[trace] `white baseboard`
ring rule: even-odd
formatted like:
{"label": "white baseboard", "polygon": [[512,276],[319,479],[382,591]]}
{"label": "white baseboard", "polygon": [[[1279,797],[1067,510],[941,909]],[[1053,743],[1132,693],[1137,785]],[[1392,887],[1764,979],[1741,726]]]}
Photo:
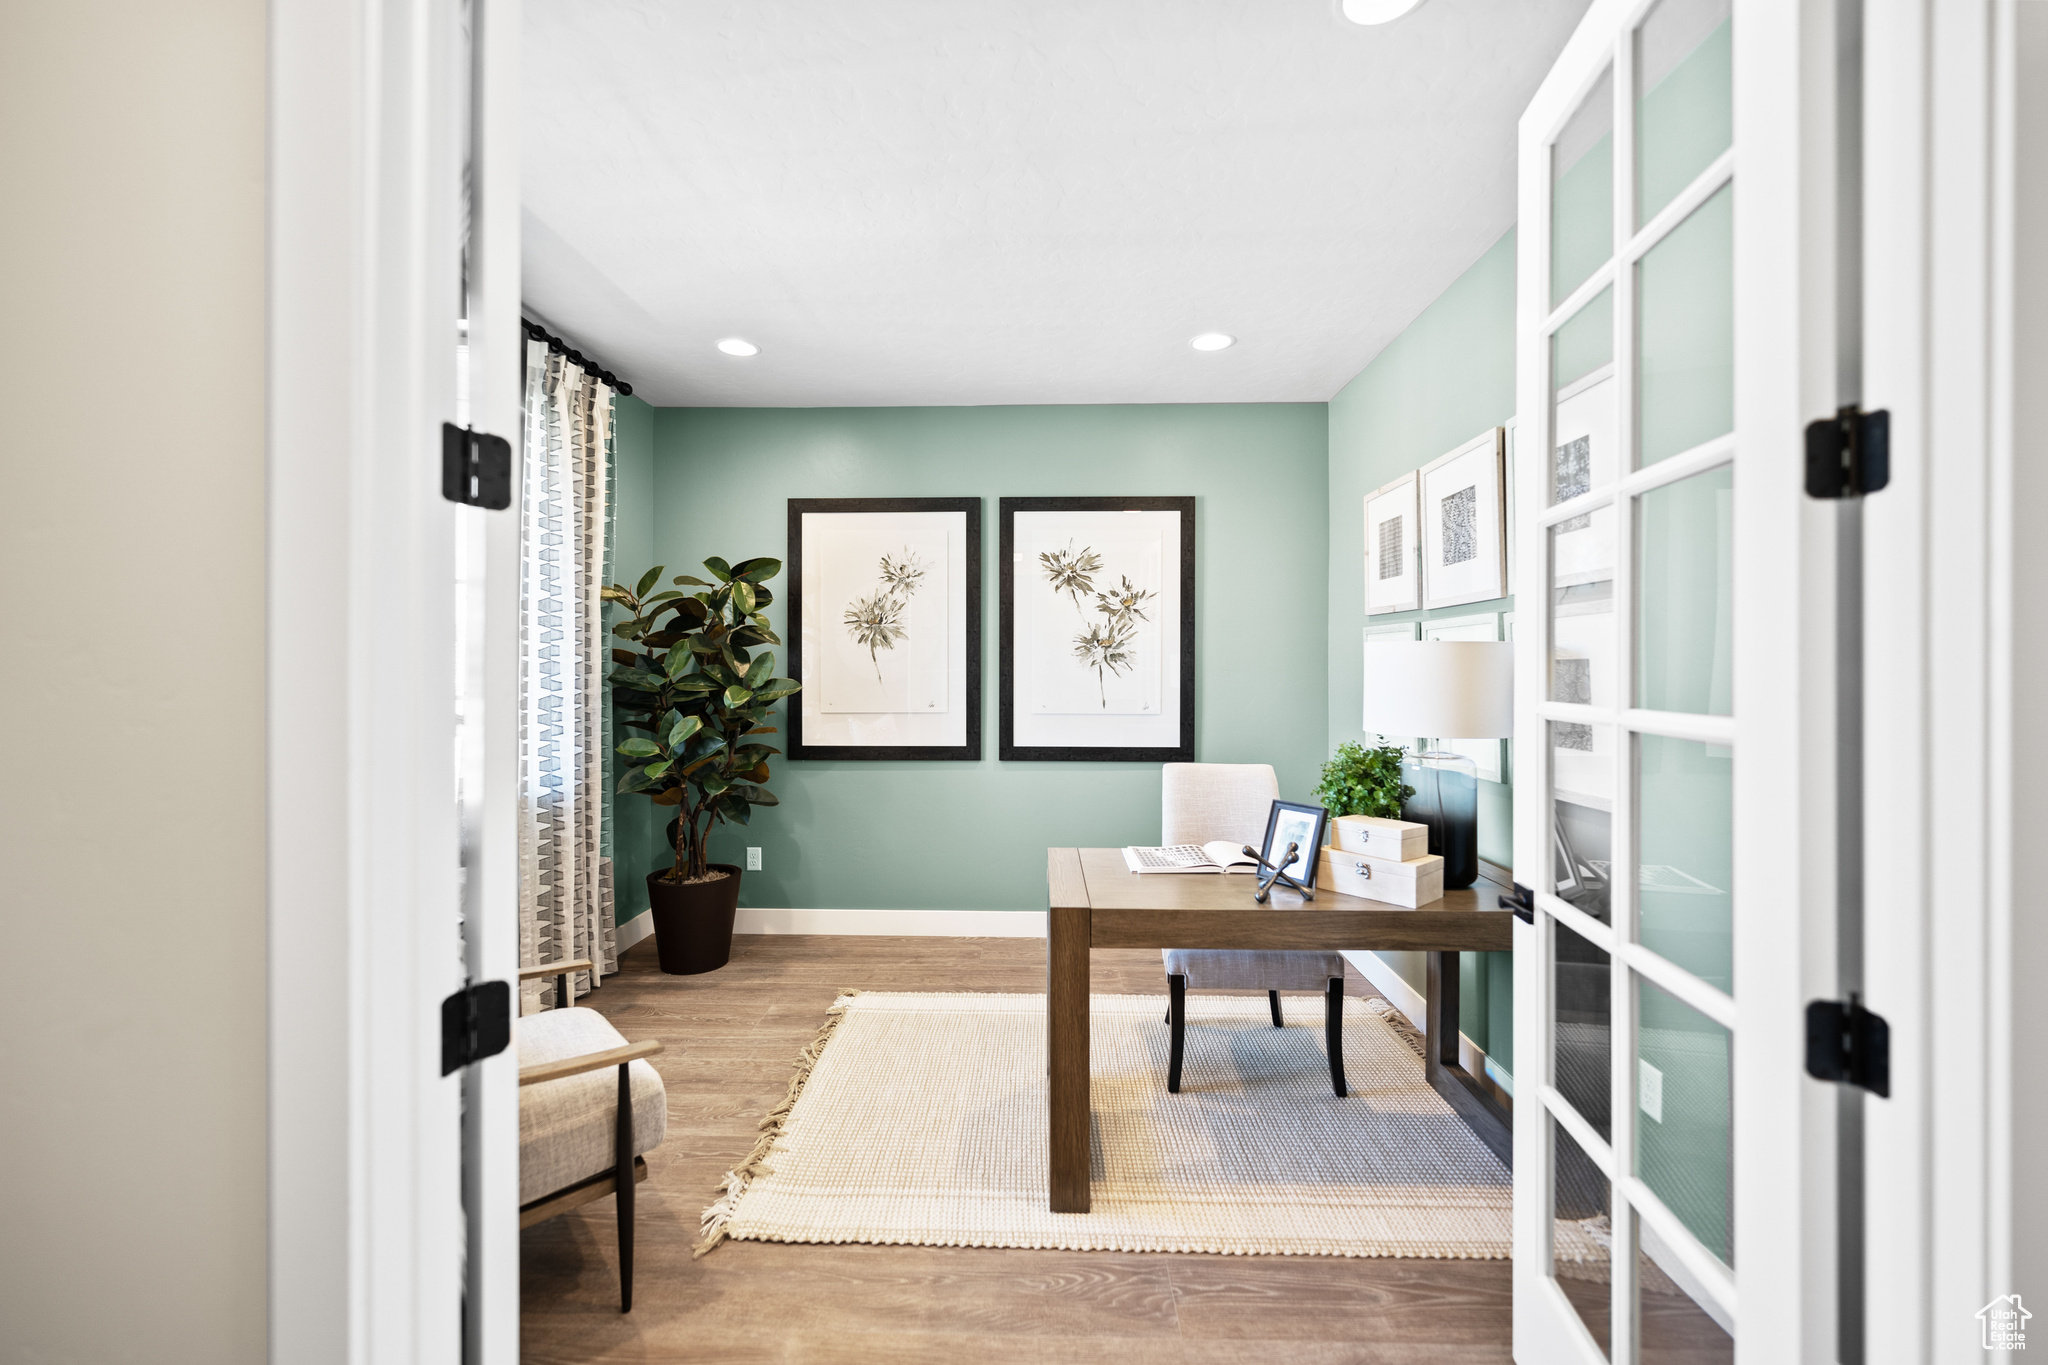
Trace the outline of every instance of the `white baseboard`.
{"label": "white baseboard", "polygon": [[[766,934],[932,936],[1025,938],[1045,938],[1046,914],[1041,911],[984,911],[740,908],[735,925],[735,934]],[[618,927],[618,945],[621,952],[649,936],[653,932],[652,914],[645,912]]]}
{"label": "white baseboard", "polygon": [[[1426,998],[1413,988],[1398,971],[1375,952],[1363,950],[1345,950],[1341,955],[1404,1015],[1417,1030],[1427,1036]],[[1513,1076],[1491,1061],[1486,1053],[1461,1032],[1459,1036],[1460,1065],[1472,1076],[1488,1076],[1512,1096]]]}
{"label": "white baseboard", "polygon": [[1040,911],[989,911],[741,908],[734,932],[745,934],[871,935],[1045,938],[1047,913]]}
{"label": "white baseboard", "polygon": [[645,911],[616,927],[616,946],[618,951],[623,952],[651,935],[653,931],[653,918],[650,912]]}

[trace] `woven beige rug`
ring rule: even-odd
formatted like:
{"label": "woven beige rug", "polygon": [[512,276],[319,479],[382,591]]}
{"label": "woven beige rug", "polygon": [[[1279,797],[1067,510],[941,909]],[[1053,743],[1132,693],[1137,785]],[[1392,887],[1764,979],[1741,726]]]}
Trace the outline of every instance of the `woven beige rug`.
{"label": "woven beige rug", "polygon": [[[1182,1094],[1166,1093],[1165,996],[1094,996],[1092,1008],[1092,1212],[1048,1212],[1044,996],[1035,994],[869,994],[844,995],[799,1065],[789,1100],[765,1121],[762,1143],[705,1215],[703,1253],[722,1239],[1260,1254],[1506,1258],[1510,1253],[1510,1174],[1425,1083],[1415,1045],[1362,999],[1346,999],[1345,1064],[1351,1095],[1340,1100],[1329,1090],[1320,995],[1286,996],[1288,1027],[1273,1029],[1264,998],[1190,994]],[[1605,1257],[1593,1244],[1558,1251]]]}

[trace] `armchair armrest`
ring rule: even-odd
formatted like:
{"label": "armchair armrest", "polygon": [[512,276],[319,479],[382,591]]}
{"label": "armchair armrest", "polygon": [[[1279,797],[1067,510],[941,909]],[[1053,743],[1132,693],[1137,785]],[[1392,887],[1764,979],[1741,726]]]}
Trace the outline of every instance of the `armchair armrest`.
{"label": "armchair armrest", "polygon": [[578,959],[573,961],[545,963],[519,969],[518,980],[524,981],[544,976],[555,976],[577,971],[590,970],[593,965],[589,959]]}
{"label": "armchair armrest", "polygon": [[605,1068],[623,1065],[637,1059],[649,1058],[665,1050],[662,1041],[650,1039],[603,1051],[522,1068],[519,1075],[520,1086],[546,1082]]}

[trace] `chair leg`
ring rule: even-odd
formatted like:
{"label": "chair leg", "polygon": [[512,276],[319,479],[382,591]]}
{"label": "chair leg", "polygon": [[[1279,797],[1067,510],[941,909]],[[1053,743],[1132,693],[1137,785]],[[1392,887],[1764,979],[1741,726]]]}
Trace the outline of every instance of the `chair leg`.
{"label": "chair leg", "polygon": [[615,1128],[615,1163],[614,1174],[620,1267],[622,1313],[630,1313],[632,1302],[635,1193],[631,1089],[628,1063],[619,1066],[617,1113]]}
{"label": "chair leg", "polygon": [[1347,1097],[1348,1091],[1343,1065],[1342,1035],[1343,1006],[1343,977],[1330,977],[1326,989],[1326,1046],[1333,1089],[1336,1097]]}
{"label": "chair leg", "polygon": [[1186,975],[1169,976],[1169,997],[1170,1049],[1168,1087],[1169,1093],[1179,1093],[1181,1080],[1184,1043]]}
{"label": "chair leg", "polygon": [[1284,1027],[1280,997],[1277,990],[1269,990],[1269,1004],[1273,1026],[1277,1028]]}

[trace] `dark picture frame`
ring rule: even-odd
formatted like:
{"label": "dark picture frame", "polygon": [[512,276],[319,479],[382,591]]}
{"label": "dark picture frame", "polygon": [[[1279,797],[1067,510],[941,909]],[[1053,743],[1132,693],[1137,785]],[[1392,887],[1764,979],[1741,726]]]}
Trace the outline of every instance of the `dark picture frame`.
{"label": "dark picture frame", "polygon": [[[1192,762],[1195,754],[1196,499],[1192,496],[1150,496],[1146,497],[1004,497],[999,500],[999,759],[1010,761]],[[1018,589],[1015,555],[1015,518],[1018,513],[1171,512],[1179,516],[1178,611],[1178,733],[1175,745],[1024,745],[1016,742],[1016,670],[1018,662],[1016,593]],[[1162,572],[1173,576],[1175,566],[1167,565]]]}
{"label": "dark picture frame", "polygon": [[856,760],[979,761],[982,757],[982,620],[983,500],[979,497],[950,498],[790,498],[787,503],[787,555],[790,569],[786,642],[789,676],[803,681],[804,591],[804,518],[807,514],[914,513],[958,513],[964,517],[964,564],[965,622],[959,641],[949,639],[948,651],[965,651],[965,741],[956,745],[851,745],[818,743],[805,739],[802,691],[790,698],[786,713],[790,760]]}
{"label": "dark picture frame", "polygon": [[1286,849],[1273,847],[1282,814],[1310,815],[1314,818],[1311,841],[1306,847],[1298,850],[1297,855],[1306,872],[1288,870],[1288,875],[1312,892],[1315,888],[1321,853],[1327,831],[1328,811],[1326,807],[1275,799],[1272,803],[1267,826],[1260,850],[1260,856],[1270,864]]}

